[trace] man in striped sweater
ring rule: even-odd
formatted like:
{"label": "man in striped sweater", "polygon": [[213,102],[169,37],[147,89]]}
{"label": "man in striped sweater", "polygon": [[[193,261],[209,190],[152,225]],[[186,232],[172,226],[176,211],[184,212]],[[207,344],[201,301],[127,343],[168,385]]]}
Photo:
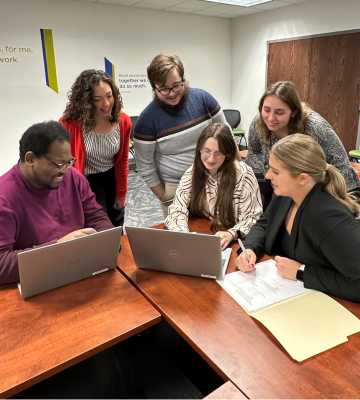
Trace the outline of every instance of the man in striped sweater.
{"label": "man in striped sweater", "polygon": [[159,54],[152,61],[147,70],[149,80],[154,92],[154,99],[141,113],[135,125],[134,134],[135,159],[139,173],[144,180],[160,201],[165,219],[168,214],[168,208],[172,202],[180,179],[184,173],[193,163],[196,145],[200,133],[210,124],[219,122],[227,124],[225,117],[218,102],[205,90],[189,88],[184,77],[184,68],[179,58],[174,55],[170,56]]}

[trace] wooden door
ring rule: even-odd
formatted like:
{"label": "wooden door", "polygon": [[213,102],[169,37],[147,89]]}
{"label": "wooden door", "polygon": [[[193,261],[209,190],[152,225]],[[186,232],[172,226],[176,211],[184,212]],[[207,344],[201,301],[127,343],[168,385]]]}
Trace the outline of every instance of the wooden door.
{"label": "wooden door", "polygon": [[301,99],[307,99],[309,91],[310,62],[311,56],[311,39],[305,39],[282,42],[270,43],[269,47],[268,64],[268,75],[267,79],[268,85],[285,80],[293,82],[297,88]]}
{"label": "wooden door", "polygon": [[268,67],[268,85],[281,80],[290,80],[297,86],[301,99],[309,103],[311,107],[326,119],[332,126],[342,142],[347,152],[356,148],[359,119],[360,89],[360,33],[352,33],[273,43],[269,44]]}

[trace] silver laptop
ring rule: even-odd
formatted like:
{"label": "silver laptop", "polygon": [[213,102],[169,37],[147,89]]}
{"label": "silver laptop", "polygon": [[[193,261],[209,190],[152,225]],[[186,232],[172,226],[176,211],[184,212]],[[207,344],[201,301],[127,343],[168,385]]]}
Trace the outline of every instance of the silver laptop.
{"label": "silver laptop", "polygon": [[80,280],[87,278],[112,269],[116,269],[119,250],[122,227],[117,227],[78,238],[22,252],[18,254],[18,260],[20,279],[18,286],[21,294],[24,299],[59,287]]}
{"label": "silver laptop", "polygon": [[222,280],[225,273],[223,266],[221,246],[221,241],[220,237],[212,235],[171,231],[148,228],[143,228],[126,226],[126,231],[137,268],[156,270],[199,277]]}

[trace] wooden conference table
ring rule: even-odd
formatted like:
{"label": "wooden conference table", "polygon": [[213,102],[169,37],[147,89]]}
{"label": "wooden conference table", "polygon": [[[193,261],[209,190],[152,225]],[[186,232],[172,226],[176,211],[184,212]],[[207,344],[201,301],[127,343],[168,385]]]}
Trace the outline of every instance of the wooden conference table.
{"label": "wooden conference table", "polygon": [[119,271],[113,270],[82,281],[23,300],[15,284],[0,286],[0,398],[9,397],[81,361],[102,351],[127,338],[161,321],[161,316],[154,308],[123,276]]}
{"label": "wooden conference table", "polygon": [[[313,357],[300,363],[293,360],[271,333],[259,322],[248,315],[215,281],[154,271],[136,269],[127,237],[125,235],[122,239],[122,251],[119,255],[118,264],[124,273],[176,330],[226,381],[231,381],[247,398],[360,398],[360,333],[350,336],[348,342]],[[194,220],[189,223],[190,232],[209,233],[210,220]],[[337,300],[359,318],[360,316],[360,305],[341,300]],[[235,272],[234,262],[236,255],[233,250],[227,272]],[[239,244],[234,244],[232,248],[237,249]],[[165,225],[161,224],[157,228],[163,229]],[[263,259],[270,258],[264,255]]]}

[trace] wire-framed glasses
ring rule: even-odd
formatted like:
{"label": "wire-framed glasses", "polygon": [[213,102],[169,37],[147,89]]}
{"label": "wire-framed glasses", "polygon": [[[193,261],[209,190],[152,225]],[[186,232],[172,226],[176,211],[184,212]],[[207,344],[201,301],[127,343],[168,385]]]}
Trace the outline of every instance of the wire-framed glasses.
{"label": "wire-framed glasses", "polygon": [[205,158],[209,158],[212,154],[214,158],[215,159],[219,159],[223,157],[226,157],[219,151],[211,152],[209,149],[205,148],[204,147],[201,151],[201,152]]}
{"label": "wire-framed glasses", "polygon": [[43,157],[57,166],[57,172],[59,172],[65,169],[65,168],[69,168],[74,165],[75,161],[76,163],[76,158],[72,157],[72,158],[69,162],[60,164],[58,163],[57,163],[50,158],[45,155],[43,155]]}

